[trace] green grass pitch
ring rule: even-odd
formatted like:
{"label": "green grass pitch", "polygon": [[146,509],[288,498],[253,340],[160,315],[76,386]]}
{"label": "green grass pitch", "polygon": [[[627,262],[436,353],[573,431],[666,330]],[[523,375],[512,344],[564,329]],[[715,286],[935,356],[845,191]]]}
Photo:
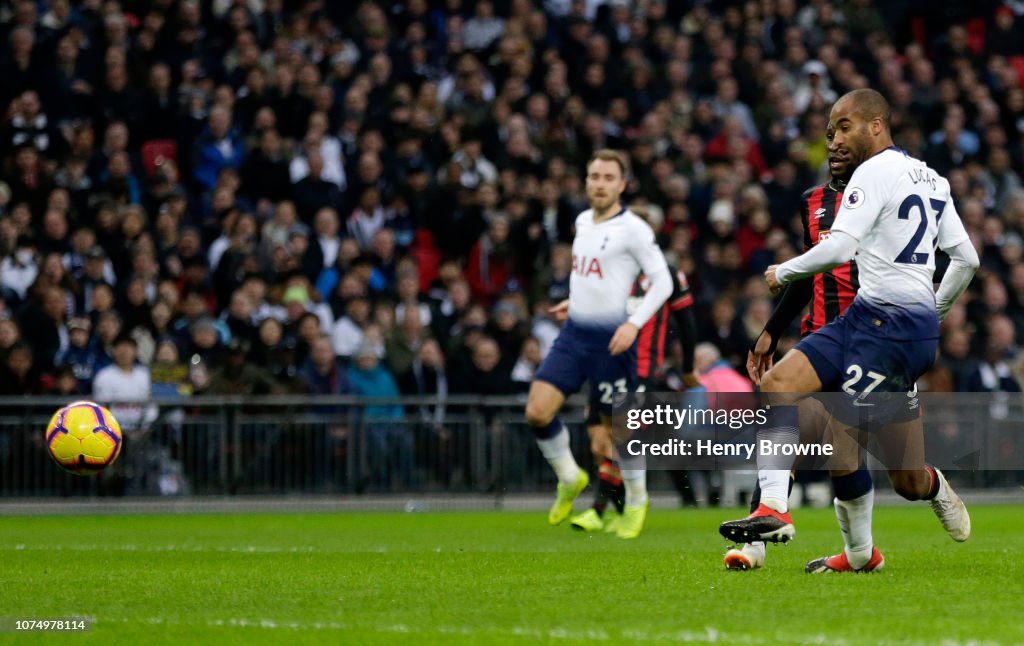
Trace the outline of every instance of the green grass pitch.
{"label": "green grass pitch", "polygon": [[717,524],[740,513],[732,510],[652,510],[645,534],[635,542],[546,526],[544,512],[392,513],[0,517],[0,617],[90,616],[96,619],[91,635],[0,635],[0,641],[138,643],[445,643],[704,642],[749,644],[976,643],[1024,643],[1024,566],[1021,561],[1024,514],[1019,506],[973,506],[974,536],[964,545],[949,540],[925,504],[880,508],[875,514],[875,540],[886,556],[886,571],[875,575],[804,575],[805,561],[838,550],[840,540],[831,509],[797,510],[798,537],[790,546],[769,548],[767,569],[749,573],[725,572],[720,561],[727,544],[716,533]]}

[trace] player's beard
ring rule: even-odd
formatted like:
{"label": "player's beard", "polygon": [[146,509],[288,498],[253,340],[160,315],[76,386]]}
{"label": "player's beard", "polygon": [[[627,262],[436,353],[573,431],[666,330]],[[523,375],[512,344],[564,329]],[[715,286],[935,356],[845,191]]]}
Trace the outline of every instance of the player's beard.
{"label": "player's beard", "polygon": [[618,196],[606,193],[602,196],[591,196],[590,203],[595,212],[601,215],[604,215],[618,203]]}
{"label": "player's beard", "polygon": [[870,143],[870,136],[866,124],[855,136],[850,138],[845,148],[848,153],[848,168],[855,169],[866,160],[869,155]]}

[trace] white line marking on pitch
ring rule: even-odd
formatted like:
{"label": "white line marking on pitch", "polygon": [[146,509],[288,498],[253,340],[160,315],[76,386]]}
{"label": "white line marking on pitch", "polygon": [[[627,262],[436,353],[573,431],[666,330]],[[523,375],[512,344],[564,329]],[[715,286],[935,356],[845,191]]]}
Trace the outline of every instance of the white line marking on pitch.
{"label": "white line marking on pitch", "polygon": [[[599,629],[540,628],[527,626],[499,627],[478,627],[445,625],[421,627],[404,624],[380,625],[368,625],[331,621],[303,622],[284,620],[239,618],[207,619],[206,627],[233,628],[257,628],[266,630],[365,631],[380,633],[461,635],[482,638],[505,634],[552,640],[598,641],[627,640],[638,642],[713,643],[735,643],[746,644],[763,643],[765,635],[758,636],[723,632],[708,625],[702,632],[690,630],[651,632],[627,629],[615,635]],[[777,635],[773,637],[786,643],[806,645],[825,644],[836,646],[846,646],[852,643],[845,639],[825,634],[808,635]],[[96,621],[100,626],[111,623],[126,624],[140,623],[184,627],[197,625],[192,621],[188,622],[160,617],[138,618],[111,618],[97,617]],[[972,640],[965,641],[943,640],[942,646],[979,646],[995,642]],[[904,641],[879,642],[879,644],[897,646],[924,646],[930,642]]]}
{"label": "white line marking on pitch", "polygon": [[197,545],[163,545],[141,546],[130,544],[113,545],[109,544],[40,545],[16,544],[12,547],[0,547],[0,551],[12,549],[16,551],[80,551],[89,552],[93,551],[114,552],[120,551],[135,552],[211,552],[261,554],[292,553],[323,553],[331,551],[314,548],[310,546],[290,547],[258,546],[220,546],[212,547]]}

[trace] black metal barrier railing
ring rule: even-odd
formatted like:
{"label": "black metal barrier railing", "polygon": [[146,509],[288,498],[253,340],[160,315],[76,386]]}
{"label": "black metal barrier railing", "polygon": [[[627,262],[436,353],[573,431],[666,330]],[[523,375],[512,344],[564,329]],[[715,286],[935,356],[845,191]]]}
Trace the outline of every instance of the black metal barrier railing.
{"label": "black metal barrier railing", "polygon": [[[554,478],[535,447],[523,413],[525,401],[517,397],[490,398],[451,396],[442,401],[427,397],[369,400],[352,396],[272,396],[256,398],[216,397],[153,400],[144,404],[109,405],[124,429],[125,447],[117,462],[97,477],[66,475],[47,455],[43,438],[49,419],[68,400],[49,398],[0,398],[0,496],[247,494],[315,494],[412,491],[423,492],[520,492],[550,488]],[[583,423],[583,400],[572,399],[560,417],[576,428]],[[588,467],[589,444],[584,433],[573,433],[573,450]]]}
{"label": "black metal barrier railing", "polygon": [[[49,419],[68,400],[48,397],[0,398],[0,496],[243,495],[342,494],[405,492],[426,493],[486,493],[551,492],[555,476],[538,451],[524,417],[525,397],[452,396],[442,400],[425,396],[370,400],[354,396],[268,396],[264,397],[199,397],[156,400],[109,406],[124,427],[125,445],[119,461],[96,477],[67,475],[47,455],[43,438]],[[956,459],[941,466],[959,471],[955,476],[963,486],[1002,487],[1019,485],[1024,477],[1024,398],[1006,395],[942,398],[925,406],[924,431],[928,438],[952,438],[944,444],[956,450],[949,456],[971,455],[973,462]],[[689,467],[710,470],[704,477],[734,501],[736,490],[747,490],[753,481],[750,462]],[[584,429],[585,398],[571,398],[559,417],[572,429],[572,449],[582,467],[593,469],[589,442]],[[667,475],[657,461],[650,461],[652,489],[679,487],[678,473]],[[684,432],[692,435],[701,432],[689,426]]]}

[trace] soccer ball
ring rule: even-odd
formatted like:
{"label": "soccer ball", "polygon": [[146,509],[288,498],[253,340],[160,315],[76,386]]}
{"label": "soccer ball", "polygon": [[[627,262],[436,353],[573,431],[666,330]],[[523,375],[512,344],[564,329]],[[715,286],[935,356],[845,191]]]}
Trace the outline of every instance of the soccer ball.
{"label": "soccer ball", "polygon": [[77,475],[92,475],[100,472],[116,460],[122,447],[123,439],[121,428],[109,410],[95,403],[87,401],[78,401],[67,405],[56,412],[50,421],[45,436],[47,450],[55,462],[63,469]]}

